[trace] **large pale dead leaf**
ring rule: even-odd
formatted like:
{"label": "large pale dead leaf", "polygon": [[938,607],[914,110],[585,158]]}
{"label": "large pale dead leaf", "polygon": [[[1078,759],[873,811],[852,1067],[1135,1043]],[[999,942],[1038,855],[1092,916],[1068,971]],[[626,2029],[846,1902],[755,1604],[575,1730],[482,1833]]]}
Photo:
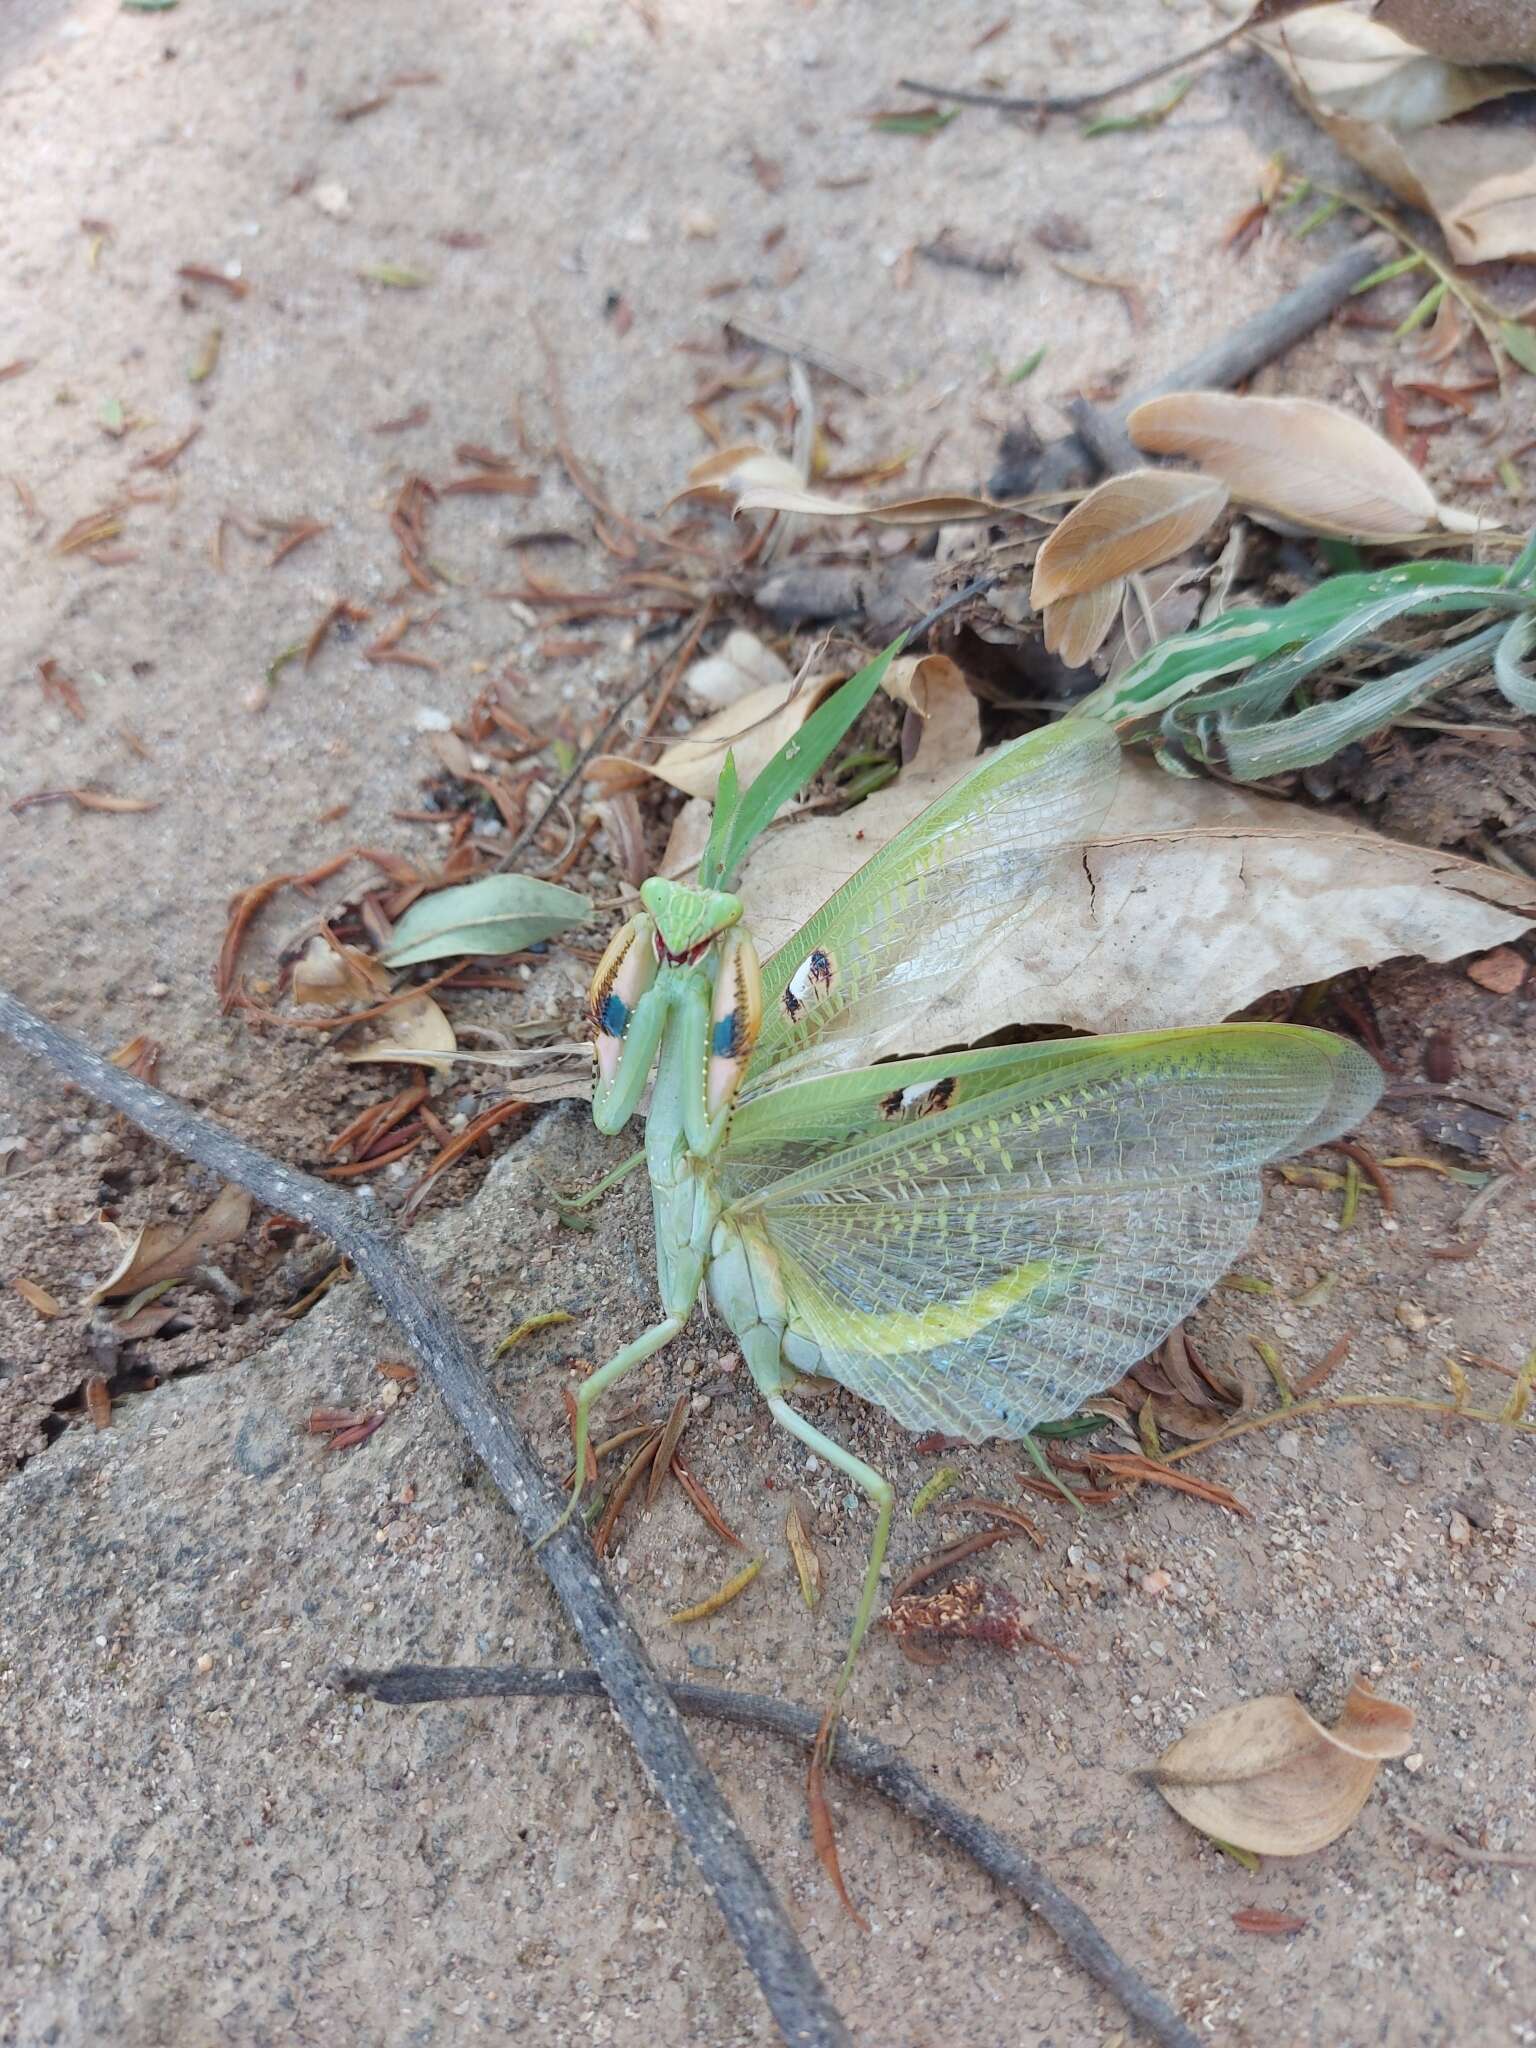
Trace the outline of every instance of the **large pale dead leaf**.
{"label": "large pale dead leaf", "polygon": [[[790,679],[750,691],[667,748],[647,772],[638,764],[624,763],[623,768],[651,774],[694,797],[713,797],[727,752],[733,752],[740,785],[745,787],[777,751],[797,733],[813,712],[847,677],[848,671],[839,670],[801,682]],[[890,664],[882,685],[888,693],[926,717],[937,694],[958,689],[964,695],[963,678],[950,660],[940,656],[901,657]],[[589,778],[601,767],[596,762],[589,764]]]}
{"label": "large pale dead leaf", "polygon": [[[987,947],[972,973],[887,1051],[901,1055],[972,1043],[1014,1024],[1053,1024],[1106,1033],[1212,1023],[1245,1008],[1271,990],[1303,985],[1392,957],[1410,955],[1441,961],[1512,941],[1536,919],[1536,884],[1433,850],[1393,841],[1337,818],[1208,782],[1178,780],[1144,759],[1127,758],[1109,814],[1092,848],[1066,851],[1051,864],[1049,902],[1032,920]],[[833,890],[972,764],[980,735],[975,704],[945,697],[928,726],[917,758],[897,781],[845,815],[798,820],[769,833],[752,852],[739,885],[749,924],[765,957],[788,939]]]}
{"label": "large pale dead leaf", "polygon": [[1163,562],[1187,548],[1205,533],[1227,503],[1227,489],[1218,479],[1185,471],[1135,470],[1110,478],[1073,507],[1042,544],[1033,567],[1031,602],[1037,609]]}
{"label": "large pale dead leaf", "polygon": [[1213,391],[1170,393],[1144,402],[1131,411],[1126,428],[1136,445],[1150,452],[1191,457],[1226,485],[1234,497],[1319,534],[1384,541],[1410,537],[1439,522],[1439,507],[1425,479],[1400,452],[1362,421],[1332,405],[1306,398],[1245,396]]}
{"label": "large pale dead leaf", "polygon": [[1231,1706],[1194,1725],[1147,1774],[1172,1807],[1201,1832],[1239,1848],[1270,1855],[1301,1855],[1322,1848],[1346,1831],[1364,1805],[1382,1761],[1406,1754],[1412,1742],[1413,1711],[1380,1698],[1358,1677],[1333,1728],[1323,1728],[1292,1695],[1274,1695]]}
{"label": "large pale dead leaf", "polygon": [[1400,131],[1420,128],[1451,119],[1493,98],[1531,88],[1530,74],[1516,67],[1465,67],[1429,54],[1378,19],[1369,19],[1341,5],[1329,4],[1303,10],[1253,32],[1253,39],[1285,72],[1307,110],[1378,124]]}
{"label": "large pale dead leaf", "polygon": [[130,1235],[113,1224],[106,1224],[121,1248],[120,1260],[110,1275],[89,1294],[84,1305],[90,1308],[105,1300],[139,1293],[150,1286],[182,1280],[204,1263],[215,1249],[240,1241],[249,1225],[253,1207],[250,1196],[235,1186],[226,1186],[207,1210],[193,1220],[147,1225]]}
{"label": "large pale dead leaf", "polygon": [[1057,599],[1046,606],[1043,615],[1043,635],[1046,651],[1057,654],[1067,666],[1081,666],[1090,660],[1106,638],[1118,617],[1125,591],[1125,579],[1118,577],[1090,589]]}
{"label": "large pale dead leaf", "polygon": [[448,1072],[457,1039],[449,1019],[430,994],[417,994],[387,1010],[370,1029],[371,1036],[341,1054],[345,1063],[402,1062],[429,1066],[439,1072]]}
{"label": "large pale dead leaf", "polygon": [[[1313,9],[1258,32],[1256,37],[1283,71],[1304,108],[1338,147],[1403,200],[1436,216],[1457,263],[1536,259],[1536,157],[1528,121],[1499,119],[1446,123],[1446,117],[1505,93],[1531,89],[1532,73],[1511,67],[1462,68],[1425,54],[1378,21],[1367,21],[1341,6]],[[1497,56],[1532,36],[1529,17],[1522,26],[1506,12],[1506,42],[1484,39],[1483,53]]]}

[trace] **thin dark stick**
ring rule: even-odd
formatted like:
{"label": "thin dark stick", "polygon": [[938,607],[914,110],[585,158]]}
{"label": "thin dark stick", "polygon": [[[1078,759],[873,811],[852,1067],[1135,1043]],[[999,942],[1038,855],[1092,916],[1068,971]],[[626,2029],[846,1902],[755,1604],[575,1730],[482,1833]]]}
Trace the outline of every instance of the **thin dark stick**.
{"label": "thin dark stick", "polygon": [[[0,1030],[100,1102],[124,1114],[158,1142],[244,1188],[265,1206],[320,1231],[345,1253],[367,1280],[487,1468],[531,1544],[548,1529],[562,1505],[523,1431],[491,1402],[484,1376],[441,1295],[392,1227],[381,1225],[359,1199],[273,1159],[92,1052],[0,990]],[[644,1646],[602,1577],[579,1517],[534,1553],[598,1672],[595,1682],[611,1701],[789,2043],[851,2048],[849,2034],[709,1770],[703,1765]]]}
{"label": "thin dark stick", "polygon": [[1206,42],[1104,88],[1071,95],[1014,96],[945,87],[903,78],[898,81],[900,88],[925,96],[968,105],[984,106],[1003,111],[1042,114],[1078,112],[1155,81],[1219,51],[1240,37],[1253,25],[1253,14]]}
{"label": "thin dark stick", "polygon": [[[1121,1959],[1091,1919],[1028,1856],[978,1818],[941,1795],[891,1749],[840,1728],[830,1759],[835,1767],[877,1791],[900,1810],[944,1836],[1048,1923],[1081,1969],[1116,1997],[1149,2038],[1167,2048],[1196,2048],[1197,2037],[1132,1967]],[[338,1668],[331,1675],[337,1688],[393,1706],[480,1697],[602,1697],[602,1688],[594,1672],[508,1667],[438,1667],[406,1665],[384,1671]],[[690,1683],[670,1682],[667,1689],[681,1712],[784,1737],[809,1751],[815,1743],[821,1718],[817,1712],[769,1696],[731,1692]]]}

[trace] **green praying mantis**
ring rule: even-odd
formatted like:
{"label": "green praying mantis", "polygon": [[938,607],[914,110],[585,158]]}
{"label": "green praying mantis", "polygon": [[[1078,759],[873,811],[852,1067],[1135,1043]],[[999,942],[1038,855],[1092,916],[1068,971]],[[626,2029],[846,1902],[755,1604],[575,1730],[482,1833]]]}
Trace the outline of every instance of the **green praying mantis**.
{"label": "green praying mantis", "polygon": [[617,1135],[637,1112],[654,1076],[643,1138],[655,1218],[659,1318],[583,1382],[575,1401],[575,1486],[558,1529],[580,1502],[593,1404],[681,1333],[704,1296],[731,1330],[774,1420],[866,1495],[876,1514],[873,1541],[833,1705],[843,1696],[877,1605],[895,1498],[888,1479],[801,1414],[789,1398],[800,1375],[827,1376],[916,1431],[1017,1440],[1116,1381],[1194,1309],[1240,1252],[1258,1214],[1262,1165],[1346,1131],[1375,1103],[1383,1082],[1377,1064],[1356,1045],[1316,1029],[1253,1023],[1039,1043],[880,1061],[877,1055],[1043,899],[1052,855],[1090,838],[1114,792],[1120,746],[1106,723],[1072,717],[994,750],[868,861],[771,959],[761,963],[729,883],[748,846],[787,795],[810,779],[878,685],[900,641],[830,698],[744,793],[727,758],[697,883],[654,877],[601,959],[590,990],[597,1129]]}

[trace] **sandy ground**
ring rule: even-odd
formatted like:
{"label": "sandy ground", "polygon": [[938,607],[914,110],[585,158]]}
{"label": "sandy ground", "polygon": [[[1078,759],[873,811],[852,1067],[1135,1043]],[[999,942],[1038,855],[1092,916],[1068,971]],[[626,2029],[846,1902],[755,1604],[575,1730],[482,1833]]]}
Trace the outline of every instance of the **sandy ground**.
{"label": "sandy ground", "polygon": [[[1022,9],[981,57],[970,49],[1000,11],[662,0],[659,37],[624,7],[182,6],[165,14],[16,0],[0,15],[0,135],[25,197],[0,219],[7,306],[0,357],[33,366],[0,386],[0,535],[9,569],[0,666],[0,979],[100,1047],[152,1033],[166,1086],[306,1165],[347,1118],[395,1084],[218,1013],[210,976],[232,890],[361,844],[430,856],[432,828],[398,821],[434,769],[418,716],[461,713],[487,676],[514,666],[528,724],[576,740],[650,658],[617,626],[576,659],[496,595],[521,581],[518,530],[569,527],[584,546],[530,552],[524,565],[579,589],[607,580],[588,512],[554,461],[545,344],[558,367],[575,445],[630,513],[654,513],[703,445],[686,407],[728,311],[795,332],[854,365],[871,396],[822,387],[845,465],[935,443],[930,479],[975,484],[1024,410],[1048,433],[1080,383],[1153,377],[1297,278],[1313,256],[1277,238],[1232,259],[1219,238],[1276,148],[1303,167],[1328,157],[1256,59],[1207,71],[1165,127],[1093,140],[966,115],[928,143],[869,131],[902,74],[1098,83],[1211,30],[1205,5]],[[320,1248],[266,1256],[232,1254],[242,1310],[201,1300],[100,1435],[54,1416],[90,1368],[83,1323],[0,1296],[6,1559],[0,1670],[0,2041],[133,2043],[769,2041],[773,2029],[620,1738],[592,1708],[382,1710],[341,1704],[320,1682],[334,1657],[560,1660],[570,1644],[540,1577],[430,1398],[406,1400],[361,1450],[328,1459],[302,1427],[315,1404],[367,1406],[393,1340],[354,1286],[287,1329],[274,1316]],[[961,1655],[921,1672],[877,1640],[858,1677],[856,1719],[1036,1850],[1201,2031],[1229,2043],[1464,2044],[1536,2041],[1529,1871],[1431,1847],[1411,1829],[1532,1851],[1532,1460],[1524,1440],[1386,1411],[1267,1432],[1209,1461],[1253,1518],[1166,1496],[1080,1526],[1046,1506],[1046,1552],[1002,1551],[998,1570],[1081,1665]],[[846,1869],[874,1927],[866,1940],[841,1915],[810,1849],[797,1768],[745,1736],[701,1738],[861,2042],[900,2048],[1058,2048],[1115,2038],[1122,2019],[970,1868],[862,1799],[840,1806]],[[868,1539],[865,1513],[773,1431],[717,1334],[700,1323],[649,1373],[647,1405],[692,1388],[699,1472],[768,1564],[748,1597],[684,1640],[665,1615],[725,1577],[726,1556],[674,1493],[621,1542],[615,1568],[664,1664],[814,1701],[835,1665]],[[1467,1351],[1514,1365],[1532,1343],[1535,1231],[1520,1189],[1495,1208],[1474,1259],[1434,1262],[1466,1191],[1404,1174],[1398,1215],[1337,1234],[1337,1196],[1278,1183],[1245,1267],[1278,1291],[1219,1294],[1197,1327],[1217,1361],[1271,1337],[1299,1372],[1354,1332],[1340,1390],[1442,1397],[1447,1363]],[[553,1306],[576,1314],[497,1372],[553,1461],[560,1453],[559,1384],[640,1326],[653,1284],[647,1213],[631,1187],[577,1238],[532,1203],[542,1181],[587,1179],[618,1155],[566,1106],[427,1214],[417,1235],[479,1339]],[[1250,1876],[1183,1827],[1132,1774],[1196,1717],[1241,1696],[1293,1690],[1328,1719],[1356,1670],[1419,1713],[1421,1739],[1334,1848]],[[212,1187],[13,1059],[0,1068],[0,1135],[24,1141],[0,1194],[0,1277],[28,1276],[71,1304],[106,1270],[102,1205],[130,1224],[205,1207]],[[1388,1050],[1412,1073],[1431,1024],[1453,1030],[1469,1080],[1518,1104],[1531,1099],[1527,1003],[1411,966],[1375,978]],[[445,498],[432,517],[440,595],[405,592],[388,510],[409,473],[446,480],[460,442],[509,449],[541,478],[536,499]],[[368,665],[361,633],[265,679],[335,599],[422,617],[410,640],[438,669]],[[1030,229],[1067,214],[1092,243],[1082,261],[1141,283],[1148,318],[1050,268]],[[836,1430],[910,1496],[934,1468],[882,1417],[838,1399]],[[787,1494],[811,1517],[830,1592],[813,1619],[799,1605],[781,1532]],[[1353,338],[1334,334],[1290,359],[1291,388],[1351,392]],[[1021,265],[998,280],[902,257],[943,231]],[[89,785],[160,805],[137,815],[8,806],[36,791]],[[83,514],[123,503],[105,564],[56,547]],[[229,516],[327,525],[284,562],[232,524]],[[896,1572],[961,1527],[939,1509],[897,1521]],[[1015,1452],[967,1455],[971,1490],[1017,1498]],[[1255,1904],[1302,1916],[1287,1941],[1239,1932],[1232,1912]],[[1367,1134],[1381,1153],[1426,1149],[1414,1123],[1380,1115]],[[569,1013],[569,962],[510,1005]],[[76,681],[83,718],[38,683],[47,659]],[[177,276],[188,263],[239,275],[246,297]],[[308,910],[262,925],[253,975]],[[1047,342],[1027,395],[997,377]],[[382,264],[426,277],[416,290],[363,280]],[[133,466],[200,427],[167,471]],[[1509,1382],[1472,1367],[1476,1397],[1498,1403]]]}

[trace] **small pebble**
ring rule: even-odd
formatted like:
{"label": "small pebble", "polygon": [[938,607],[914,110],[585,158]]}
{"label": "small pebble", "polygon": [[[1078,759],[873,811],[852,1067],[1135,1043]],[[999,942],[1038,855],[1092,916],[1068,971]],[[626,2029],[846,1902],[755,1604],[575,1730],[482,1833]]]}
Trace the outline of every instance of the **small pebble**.
{"label": "small pebble", "polygon": [[693,1413],[700,1415],[707,1414],[712,1404],[710,1396],[706,1393],[695,1393],[692,1398],[690,1405]]}
{"label": "small pebble", "polygon": [[1161,1598],[1167,1594],[1172,1584],[1171,1576],[1166,1570],[1158,1569],[1144,1575],[1141,1581],[1141,1589],[1149,1598]]}
{"label": "small pebble", "polygon": [[1411,1332],[1420,1332],[1429,1326],[1430,1317],[1423,1307],[1413,1301],[1401,1301],[1395,1309],[1395,1318],[1400,1325]]}
{"label": "small pebble", "polygon": [[1448,1520],[1448,1539],[1452,1545],[1464,1546],[1470,1543],[1472,1535],[1472,1525],[1465,1515],[1453,1509]]}
{"label": "small pebble", "polygon": [[211,1653],[204,1652],[197,1657],[196,1668],[199,1673],[206,1674],[213,1670],[216,1661]]}
{"label": "small pebble", "polygon": [[1422,1753],[1414,1752],[1403,1759],[1403,1768],[1410,1773],[1416,1774],[1423,1769],[1425,1759]]}

